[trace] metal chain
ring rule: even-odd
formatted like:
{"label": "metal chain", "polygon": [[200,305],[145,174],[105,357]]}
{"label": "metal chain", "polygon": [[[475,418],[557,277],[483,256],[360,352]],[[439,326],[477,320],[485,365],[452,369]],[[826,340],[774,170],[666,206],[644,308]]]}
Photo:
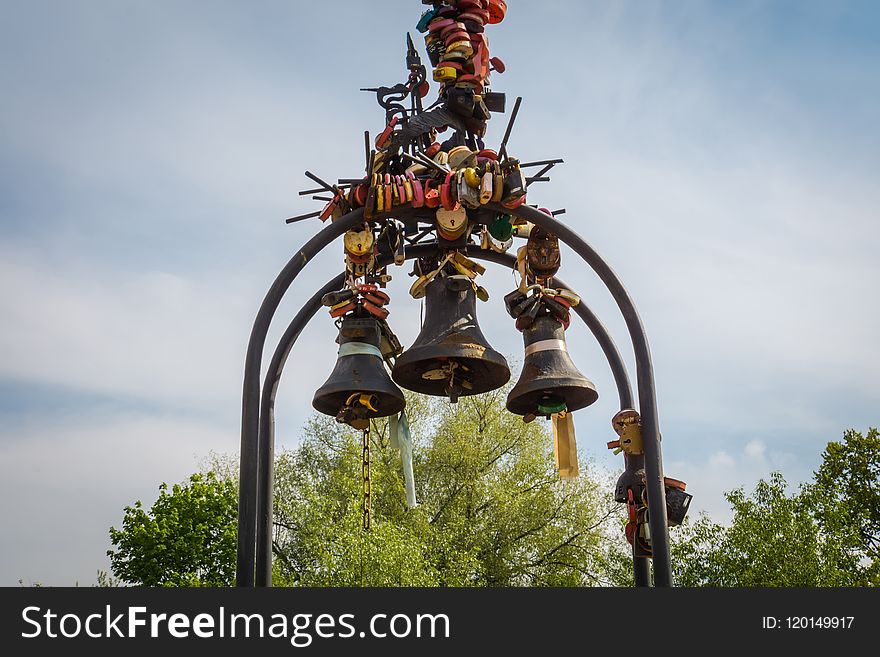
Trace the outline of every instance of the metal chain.
{"label": "metal chain", "polygon": [[372,512],[371,497],[371,468],[370,445],[370,430],[369,425],[363,431],[362,469],[363,485],[363,529],[368,532],[371,527]]}

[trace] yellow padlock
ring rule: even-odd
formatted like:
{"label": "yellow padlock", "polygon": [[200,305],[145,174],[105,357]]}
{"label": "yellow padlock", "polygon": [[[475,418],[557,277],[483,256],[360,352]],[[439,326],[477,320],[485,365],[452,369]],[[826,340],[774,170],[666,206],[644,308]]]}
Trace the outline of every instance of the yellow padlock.
{"label": "yellow padlock", "polygon": [[413,189],[411,180],[407,177],[403,181],[404,186],[406,202],[408,203],[412,202],[413,198]]}
{"label": "yellow padlock", "polygon": [[565,300],[573,307],[577,306],[581,300],[579,296],[575,293],[569,290],[561,289],[555,290],[555,296],[559,297]]}
{"label": "yellow padlock", "polygon": [[476,189],[480,188],[481,184],[481,179],[474,168],[470,167],[465,168],[463,173],[465,181],[470,188]]}
{"label": "yellow padlock", "polygon": [[374,239],[372,231],[369,226],[365,225],[361,230],[353,229],[346,232],[344,238],[344,248],[346,252],[354,256],[362,256],[371,252],[374,245]]}
{"label": "yellow padlock", "polygon": [[454,81],[457,79],[458,71],[452,67],[439,67],[433,70],[433,79],[437,82],[442,83]]}
{"label": "yellow padlock", "polygon": [[446,52],[445,57],[451,59],[450,53],[456,52],[461,53],[462,57],[466,59],[473,55],[473,48],[469,40],[460,40],[450,43],[446,48]]}
{"label": "yellow padlock", "polygon": [[384,185],[380,184],[377,185],[376,202],[376,212],[381,213],[385,211],[385,198]]}

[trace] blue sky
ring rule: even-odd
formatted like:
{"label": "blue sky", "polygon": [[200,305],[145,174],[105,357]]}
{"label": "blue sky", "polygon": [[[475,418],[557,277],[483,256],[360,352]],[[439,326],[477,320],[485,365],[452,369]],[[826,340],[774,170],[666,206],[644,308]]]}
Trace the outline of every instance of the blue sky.
{"label": "blue sky", "polygon": [[[357,176],[362,166],[362,132],[383,127],[375,98],[356,89],[401,81],[405,38],[424,7],[414,0],[319,4],[302,2],[92,2],[3,2],[0,11],[0,513],[6,525],[0,541],[0,583],[88,584],[106,564],[107,528],[120,523],[124,505],[155,499],[159,482],[183,480],[210,452],[231,453],[238,448],[241,377],[246,342],[260,299],[292,252],[319,227],[317,220],[286,226],[283,218],[315,208],[296,193],[311,184],[302,175],[307,168],[326,178]],[[877,245],[880,241],[880,136],[880,12],[872,2],[511,2],[506,21],[488,29],[493,52],[508,65],[492,87],[525,100],[508,150],[525,159],[566,158],[549,183],[532,187],[530,201],[569,210],[563,217],[612,264],[634,297],[647,329],[654,357],[666,474],[688,481],[696,509],[727,518],[723,492],[781,469],[793,484],[810,478],[825,442],[878,423],[880,377]],[[309,411],[309,400],[335,359],[330,319],[318,315],[300,339],[278,396],[278,441],[293,447]],[[600,402],[577,414],[578,443],[602,466],[617,471],[621,461],[604,451],[616,402],[611,375],[587,332],[575,324],[567,342],[578,367],[600,388]],[[522,342],[500,302],[513,283],[509,273],[492,270],[485,278],[493,300],[479,308],[481,325],[495,348],[518,358]],[[632,365],[624,326],[607,292],[571,253],[563,252],[563,276],[605,321]],[[295,284],[273,327],[268,352],[306,296],[340,269],[342,252],[328,248]],[[410,280],[400,268],[390,286],[392,326],[406,345],[418,332],[419,307],[406,294]],[[500,141],[506,117],[494,117],[486,141]]]}

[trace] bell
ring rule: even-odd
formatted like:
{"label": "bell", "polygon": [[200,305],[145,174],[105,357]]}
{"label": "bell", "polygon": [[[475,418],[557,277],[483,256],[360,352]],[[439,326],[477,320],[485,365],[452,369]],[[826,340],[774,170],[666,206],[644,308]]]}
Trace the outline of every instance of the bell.
{"label": "bell", "polygon": [[472,283],[463,276],[436,276],[427,286],[425,294],[425,317],[421,331],[411,347],[398,358],[392,370],[392,378],[403,388],[428,395],[449,397],[453,403],[461,396],[473,395],[497,389],[510,380],[510,370],[504,357],[489,345],[477,322],[476,311],[476,292]]}
{"label": "bell", "polygon": [[328,379],[315,393],[312,404],[319,412],[336,417],[338,421],[360,428],[365,428],[371,418],[391,416],[398,413],[406,407],[403,393],[390,378],[384,366],[380,348],[381,334],[378,320],[371,317],[349,317],[343,319],[337,341],[340,345],[336,364]]}
{"label": "bell", "polygon": [[537,317],[530,326],[522,331],[525,345],[525,358],[519,380],[509,393],[506,406],[511,413],[524,416],[548,416],[563,411],[572,412],[596,402],[598,396],[595,386],[577,370],[567,351],[563,325],[553,316],[543,315]]}

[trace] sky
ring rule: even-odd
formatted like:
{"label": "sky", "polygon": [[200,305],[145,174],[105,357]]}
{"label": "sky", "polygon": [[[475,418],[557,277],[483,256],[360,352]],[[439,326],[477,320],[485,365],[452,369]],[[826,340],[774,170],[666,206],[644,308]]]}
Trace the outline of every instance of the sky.
{"label": "sky", "polygon": [[[358,177],[363,169],[363,130],[381,131],[384,116],[366,87],[403,82],[406,30],[422,45],[414,26],[425,6],[414,0],[307,2],[0,0],[0,518],[0,584],[90,585],[108,566],[109,526],[120,526],[125,505],[156,500],[159,483],[183,481],[213,454],[235,454],[239,446],[242,373],[247,339],[260,302],[278,271],[321,224],[317,219],[286,226],[283,218],[321,208],[297,192],[314,186],[302,173],[308,169],[327,179]],[[525,99],[507,150],[524,160],[564,157],[549,182],[531,187],[528,201],[553,209],[611,264],[633,297],[647,331],[653,356],[666,475],[687,481],[694,515],[703,510],[721,522],[731,518],[723,493],[781,470],[793,488],[812,477],[826,442],[880,422],[880,307],[877,302],[880,187],[880,10],[874,2],[511,1],[505,22],[487,28],[492,51],[508,69],[492,76],[492,89]],[[332,321],[320,313],[305,330],[291,355],[277,398],[277,446],[294,448],[311,411],[310,398],[335,363]],[[595,468],[619,472],[623,459],[605,450],[618,400],[609,368],[591,335],[575,319],[566,335],[572,359],[599,389],[599,402],[575,415],[579,446]],[[599,279],[565,247],[561,275],[608,326],[635,377],[632,349],[619,311]],[[480,325],[494,347],[519,363],[523,344],[501,300],[514,285],[512,274],[495,268],[483,277],[492,299],[478,308]],[[294,284],[276,315],[266,348],[267,360],[288,322],[313,291],[342,269],[339,244],[325,250]],[[392,327],[406,346],[419,331],[419,304],[408,297],[407,268],[396,268],[390,286]],[[508,117],[496,114],[488,126],[487,145],[499,143]]]}

